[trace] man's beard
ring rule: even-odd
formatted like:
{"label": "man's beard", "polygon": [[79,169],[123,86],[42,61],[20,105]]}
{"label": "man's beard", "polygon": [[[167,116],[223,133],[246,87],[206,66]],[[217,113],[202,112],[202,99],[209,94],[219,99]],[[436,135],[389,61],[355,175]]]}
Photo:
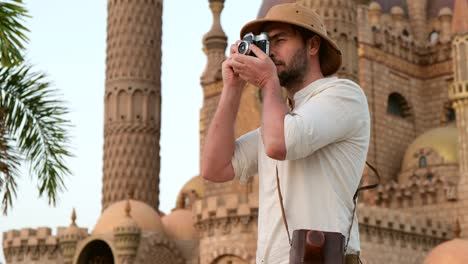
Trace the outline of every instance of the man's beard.
{"label": "man's beard", "polygon": [[302,82],[306,73],[308,66],[307,55],[307,51],[307,48],[298,49],[292,58],[289,66],[283,63],[285,69],[277,74],[280,81],[280,85],[288,89],[294,84]]}

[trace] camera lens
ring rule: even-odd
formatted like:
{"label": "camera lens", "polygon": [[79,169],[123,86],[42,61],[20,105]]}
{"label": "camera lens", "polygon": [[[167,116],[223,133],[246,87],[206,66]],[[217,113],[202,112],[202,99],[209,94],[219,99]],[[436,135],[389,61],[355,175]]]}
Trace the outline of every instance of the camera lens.
{"label": "camera lens", "polygon": [[248,44],[246,41],[243,41],[239,43],[238,48],[238,52],[241,54],[247,54],[248,52],[249,45]]}

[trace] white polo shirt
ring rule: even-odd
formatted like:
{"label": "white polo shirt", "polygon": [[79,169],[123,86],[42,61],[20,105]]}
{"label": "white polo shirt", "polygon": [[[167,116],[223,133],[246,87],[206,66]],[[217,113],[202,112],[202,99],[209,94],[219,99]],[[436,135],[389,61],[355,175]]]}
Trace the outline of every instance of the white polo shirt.
{"label": "white polo shirt", "polygon": [[[277,192],[275,166],[278,166],[279,175],[285,210],[290,232],[297,229],[310,229],[339,232],[347,237],[353,208],[353,196],[359,184],[366,160],[370,136],[370,118],[367,101],[364,93],[356,83],[348,80],[330,77],[317,80],[298,92],[294,95],[295,109],[284,118],[285,140],[287,152],[285,161],[277,161],[266,156],[260,128],[244,135],[236,140],[236,147],[232,162],[236,178],[243,182],[256,173],[259,175],[259,209],[258,222],[257,263],[284,264],[289,263],[289,251],[290,247],[283,221]],[[353,253],[360,250],[358,222],[355,217],[347,253]]]}

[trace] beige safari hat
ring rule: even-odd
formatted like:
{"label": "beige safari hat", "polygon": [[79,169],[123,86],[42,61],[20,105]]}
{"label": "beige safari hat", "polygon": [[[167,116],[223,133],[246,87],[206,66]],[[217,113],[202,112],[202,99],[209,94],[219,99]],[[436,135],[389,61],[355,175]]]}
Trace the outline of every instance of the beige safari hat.
{"label": "beige safari hat", "polygon": [[264,18],[254,20],[248,23],[241,29],[240,34],[241,38],[247,33],[251,32],[258,35],[264,27],[267,22],[280,22],[295,25],[306,29],[319,35],[322,39],[322,45],[320,52],[320,67],[323,75],[328,76],[334,74],[340,67],[342,60],[341,51],[334,41],[328,36],[323,22],[318,14],[311,9],[296,3],[290,3],[286,4],[281,4],[273,6],[268,12]]}

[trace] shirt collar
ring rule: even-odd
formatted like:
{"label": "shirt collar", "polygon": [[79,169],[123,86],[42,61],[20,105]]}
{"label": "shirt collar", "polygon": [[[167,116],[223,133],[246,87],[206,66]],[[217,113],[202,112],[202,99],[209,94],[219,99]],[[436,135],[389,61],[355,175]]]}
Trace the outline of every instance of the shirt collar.
{"label": "shirt collar", "polygon": [[302,104],[304,100],[305,99],[316,93],[320,92],[321,89],[317,89],[321,86],[327,83],[335,80],[339,78],[336,77],[326,77],[314,81],[305,87],[294,94],[293,99],[294,97],[295,108]]}

